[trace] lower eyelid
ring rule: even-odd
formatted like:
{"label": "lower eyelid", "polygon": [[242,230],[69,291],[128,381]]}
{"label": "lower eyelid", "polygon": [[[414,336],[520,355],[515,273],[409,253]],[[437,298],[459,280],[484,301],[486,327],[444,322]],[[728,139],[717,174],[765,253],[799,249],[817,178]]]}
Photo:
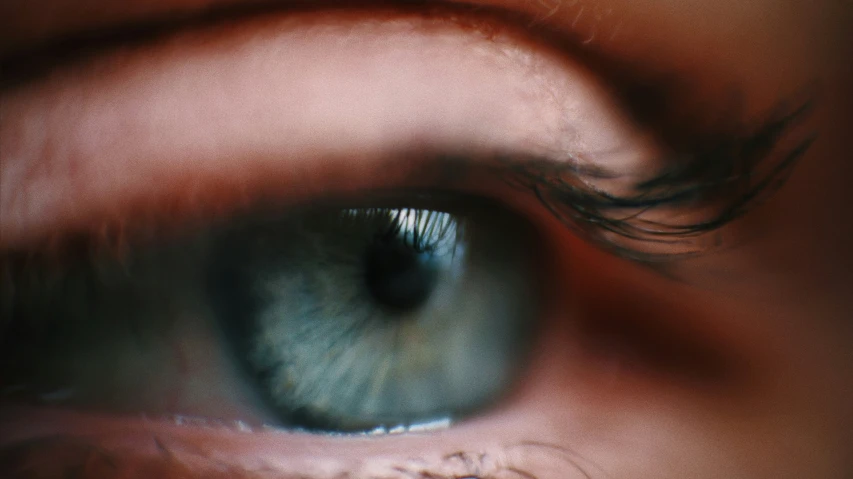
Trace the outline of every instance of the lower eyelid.
{"label": "lower eyelid", "polygon": [[[534,433],[520,431],[526,427],[517,420],[500,434],[503,442],[489,441],[485,437],[495,437],[494,431],[473,430],[461,435],[450,431],[444,437],[418,436],[390,436],[383,438],[345,438],[306,436],[266,431],[248,432],[221,425],[176,425],[140,419],[113,419],[62,412],[39,411],[34,423],[49,420],[50,425],[39,434],[0,440],[0,470],[61,475],[59,471],[84,470],[82,477],[94,477],[141,474],[147,477],[244,477],[264,477],[309,479],[396,477],[465,477],[488,478],[517,473],[538,478],[540,473],[559,471],[561,479],[571,472],[581,477],[596,466],[569,449],[541,439]],[[8,406],[3,413],[15,412],[18,421],[31,420],[34,411]],[[513,430],[515,438],[507,438],[506,430]]]}
{"label": "lower eyelid", "polygon": [[[597,476],[601,458],[609,460],[621,450],[613,437],[643,437],[651,430],[668,437],[680,424],[662,422],[659,407],[672,407],[673,395],[692,398],[697,391],[681,382],[674,388],[664,388],[660,380],[647,381],[631,370],[609,369],[607,362],[618,357],[594,362],[581,351],[564,316],[548,316],[557,330],[543,336],[523,381],[509,398],[490,411],[446,430],[419,434],[395,434],[384,436],[323,436],[267,430],[260,426],[251,431],[231,423],[204,422],[196,420],[122,418],[0,403],[0,465],[0,469],[23,458],[46,467],[58,461],[38,461],[38,457],[61,457],[96,468],[143,468],[164,473],[149,477],[216,477],[217,471],[229,471],[224,477],[240,477],[239,470],[254,475],[300,479],[348,479],[429,477],[454,478],[470,476],[484,479],[510,477],[531,477],[550,479]],[[696,414],[692,404],[686,412]],[[706,383],[699,391],[707,394]],[[34,448],[24,452],[19,446]]]}
{"label": "lower eyelid", "polygon": [[[652,148],[614,108],[606,92],[583,70],[510,30],[489,38],[448,21],[405,16],[381,23],[349,18],[343,27],[333,18],[308,16],[268,20],[240,28],[186,33],[147,48],[117,52],[57,72],[52,78],[3,93],[1,138],[5,157],[0,169],[3,244],[22,243],[63,221],[87,221],[95,214],[113,213],[117,205],[189,188],[245,191],[272,177],[280,181],[280,189],[300,188],[296,179],[332,160],[350,167],[413,148],[519,151],[563,161],[574,157],[641,170]],[[200,196],[198,204],[212,199]]]}

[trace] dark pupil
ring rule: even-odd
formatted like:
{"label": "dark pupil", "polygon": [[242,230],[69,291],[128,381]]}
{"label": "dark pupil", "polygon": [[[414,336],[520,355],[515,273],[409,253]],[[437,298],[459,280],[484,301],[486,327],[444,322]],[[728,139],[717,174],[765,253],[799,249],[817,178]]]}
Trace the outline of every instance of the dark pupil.
{"label": "dark pupil", "polygon": [[438,276],[438,270],[430,252],[419,252],[396,235],[380,235],[368,248],[366,260],[366,280],[368,288],[378,302],[395,309],[404,310],[411,310],[421,305],[426,301],[433,289]]}

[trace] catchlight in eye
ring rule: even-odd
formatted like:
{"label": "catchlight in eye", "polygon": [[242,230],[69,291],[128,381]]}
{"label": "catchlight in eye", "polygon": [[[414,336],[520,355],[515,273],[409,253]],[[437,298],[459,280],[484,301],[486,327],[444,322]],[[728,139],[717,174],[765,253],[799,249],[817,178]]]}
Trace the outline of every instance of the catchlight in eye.
{"label": "catchlight in eye", "polygon": [[535,280],[524,223],[496,206],[442,210],[414,207],[310,210],[283,220],[268,220],[224,234],[213,271],[221,319],[239,336],[238,356],[245,358],[246,369],[260,381],[269,402],[291,425],[313,429],[341,431],[396,427],[460,415],[495,400],[508,386],[525,349],[525,335],[536,315]]}

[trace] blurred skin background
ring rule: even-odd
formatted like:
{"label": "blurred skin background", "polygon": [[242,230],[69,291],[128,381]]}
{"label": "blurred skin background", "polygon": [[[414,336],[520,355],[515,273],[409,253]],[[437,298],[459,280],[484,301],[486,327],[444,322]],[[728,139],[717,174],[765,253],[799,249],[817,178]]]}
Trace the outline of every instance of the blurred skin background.
{"label": "blurred skin background", "polygon": [[[550,266],[540,285],[546,293],[531,356],[507,397],[443,429],[399,434],[334,436],[153,419],[167,413],[261,424],[269,418],[239,386],[231,367],[196,323],[168,330],[163,350],[182,351],[181,374],[159,365],[173,363],[169,352],[123,368],[122,344],[95,352],[89,363],[114,363],[115,405],[64,408],[61,400],[18,400],[7,378],[0,410],[1,468],[13,477],[59,477],[72,470],[84,477],[480,478],[853,478],[853,240],[850,133],[853,122],[853,4],[847,1],[507,0],[455,3],[241,2],[234,0],[35,0],[0,4],[0,48],[4,77],[0,110],[0,247],[6,256],[40,248],[65,231],[105,232],[100,226],[217,217],[270,198],[286,203],[382,189],[448,188],[495,199],[535,224]],[[460,151],[475,159],[505,152],[615,171],[634,181],[654,177],[664,159],[713,144],[712,139],[744,139],[780,117],[790,119],[766,156],[768,165],[806,144],[783,183],[737,219],[690,239],[689,257],[648,263],[620,251],[681,252],[682,244],[653,246],[623,237],[569,230],[535,196],[474,176],[412,180],[408,164]],[[689,224],[695,213],[675,206],[660,213]],[[625,184],[598,179],[591,185],[617,192]],[[34,360],[5,353],[5,365]],[[738,143],[725,153],[741,154],[748,146]],[[6,345],[14,329],[4,320]],[[33,344],[32,355],[51,355]]]}

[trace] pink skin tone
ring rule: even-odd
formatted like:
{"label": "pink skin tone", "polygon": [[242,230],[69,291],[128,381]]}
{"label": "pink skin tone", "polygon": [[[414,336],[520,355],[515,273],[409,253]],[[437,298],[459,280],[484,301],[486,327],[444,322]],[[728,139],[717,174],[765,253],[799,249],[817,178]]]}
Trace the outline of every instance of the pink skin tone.
{"label": "pink skin tone", "polygon": [[[123,470],[140,475],[155,462],[164,476],[192,469],[203,476],[223,464],[280,478],[390,477],[532,477],[546,479],[589,478],[841,478],[853,475],[853,320],[853,252],[853,231],[845,205],[853,204],[849,143],[852,109],[853,8],[842,2],[700,1],[525,2],[508,0],[478,3],[509,8],[566,31],[588,53],[618,59],[646,75],[678,71],[695,81],[694,95],[710,108],[723,103],[733,84],[743,96],[743,117],[759,116],[803,86],[819,84],[819,102],[804,128],[820,135],[782,191],[727,230],[750,240],[674,266],[676,281],[595,248],[568,233],[534,201],[493,182],[465,186],[468,191],[499,198],[534,221],[547,239],[554,268],[549,281],[558,292],[549,300],[536,352],[521,382],[507,399],[476,417],[440,431],[377,437],[327,437],[265,430],[243,431],[0,403],[0,444],[65,432],[120,458]],[[155,216],[157,203],[176,200],[187,213],[227,211],[252,198],[287,190],[287,200],[316,196],[323,190],[356,191],[400,183],[386,160],[401,161],[398,151],[459,145],[481,155],[505,149],[550,155],[566,151],[583,161],[637,175],[657,165],[650,159],[668,149],[660,138],[622,112],[604,82],[578,61],[496,17],[464,13],[461,19],[370,9],[359,12],[269,13],[230,25],[182,32],[150,45],[109,51],[35,81],[0,91],[0,248],[16,247],[38,241],[57,228],[84,229],[130,212]],[[186,12],[220,1],[88,2],[91,12],[80,16],[81,2],[45,0],[0,5],[0,51],[6,52],[61,33]],[[175,401],[197,414],[230,419],[264,416],[248,407],[239,378],[208,365],[221,360],[198,353],[204,347],[173,340],[164,354],[179,348],[206,385],[183,388]],[[696,357],[677,348],[684,343],[710,350],[723,375],[684,375],[657,362],[648,348],[670,350],[669,361],[689,363]],[[605,316],[648,329],[653,339],[597,335],[587,327]],[[90,477],[109,477],[110,470],[90,460]],[[631,295],[648,314],[618,306]]]}

